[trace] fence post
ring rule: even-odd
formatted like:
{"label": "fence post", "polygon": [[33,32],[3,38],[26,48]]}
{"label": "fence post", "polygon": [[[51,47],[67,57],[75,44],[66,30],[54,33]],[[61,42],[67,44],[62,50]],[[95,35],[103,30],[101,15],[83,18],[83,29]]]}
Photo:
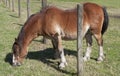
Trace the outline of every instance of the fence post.
{"label": "fence post", "polygon": [[9,7],[10,9],[10,0],[8,0]]}
{"label": "fence post", "polygon": [[3,2],[5,5],[5,0],[0,1]]}
{"label": "fence post", "polygon": [[[47,6],[47,0],[42,0],[42,9]],[[47,39],[43,36],[43,41],[42,41],[45,45],[47,43]]]}
{"label": "fence post", "polygon": [[22,16],[21,15],[21,9],[20,0],[18,0],[18,17]]}
{"label": "fence post", "polygon": [[82,32],[82,21],[83,17],[82,19],[83,13],[83,6],[80,4],[78,4],[77,7],[77,52],[78,50],[77,57],[77,76],[83,76],[83,60],[82,47],[82,40],[83,38],[82,35],[83,37]]}
{"label": "fence post", "polygon": [[29,18],[30,14],[30,0],[27,0],[27,18]]}
{"label": "fence post", "polygon": [[7,6],[7,0],[5,0],[6,8]]}
{"label": "fence post", "polygon": [[47,6],[47,0],[42,0],[42,9]]}
{"label": "fence post", "polygon": [[12,10],[14,13],[14,0],[12,0]]}

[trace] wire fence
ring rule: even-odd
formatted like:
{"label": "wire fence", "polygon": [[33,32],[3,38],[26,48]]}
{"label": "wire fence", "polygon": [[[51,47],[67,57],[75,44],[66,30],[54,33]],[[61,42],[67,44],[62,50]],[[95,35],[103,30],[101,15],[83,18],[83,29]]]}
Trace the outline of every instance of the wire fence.
{"label": "wire fence", "polygon": [[[11,11],[16,12],[18,13],[18,17],[21,17],[22,12],[25,12],[26,11],[27,16],[26,17],[30,16],[31,14],[39,11],[42,9],[42,1],[46,1],[46,0],[0,0],[0,2],[3,2],[4,3],[6,7],[10,8]],[[76,4],[78,3],[72,2],[65,2],[61,1],[57,2],[56,0],[47,0],[47,1],[47,5],[52,6],[54,6],[64,9],[76,7]]]}
{"label": "wire fence", "polygon": [[[18,12],[18,1],[20,1],[20,6],[21,4],[20,8],[21,6],[21,13],[26,11],[27,13],[27,6],[28,2],[26,1],[29,1],[29,11],[30,11],[29,15],[30,15],[39,11],[42,9],[42,0],[0,0],[0,3],[4,3],[7,8],[9,8],[14,12]],[[47,0],[47,5],[51,6],[55,6],[63,9],[73,8],[77,6],[75,5],[79,4],[76,2],[72,2],[68,1],[70,2],[65,2],[61,0],[59,0],[59,3],[58,0]],[[109,8],[111,9],[107,12],[111,13],[109,14],[113,16],[115,13],[118,17],[119,16],[119,12],[120,11],[114,8]],[[118,11],[118,12],[112,12],[114,11]],[[107,9],[109,9],[108,7]],[[27,15],[26,16],[27,18]]]}
{"label": "wire fence", "polygon": [[[62,1],[60,2],[49,0],[0,0],[0,2],[3,2],[6,6],[6,7],[10,8],[14,13],[17,9],[18,13],[17,11],[18,15],[18,17],[21,17],[22,12],[25,12],[26,10],[26,14],[27,16],[25,17],[29,18],[30,14],[32,14],[32,13],[40,11],[40,9],[41,9],[48,5],[51,6],[51,5],[53,6],[57,6],[57,7],[65,9],[70,8],[76,7],[76,5],[77,3],[68,2],[64,2],[64,4]],[[82,46],[81,43],[82,45],[82,40],[83,39],[79,40],[81,36],[82,34],[81,32],[82,28],[81,28],[82,26],[81,27],[82,23],[82,14],[83,13],[79,14],[82,9],[81,7],[80,9],[80,6],[77,7],[78,11],[78,19],[77,23],[78,21],[78,26],[80,27],[77,27],[81,29],[79,29],[78,30],[78,34],[79,32],[78,36],[79,38],[77,38],[79,43],[77,43],[78,57],[77,56],[78,66],[77,64],[78,68],[77,66],[78,72],[77,76],[83,76],[82,74],[83,68],[83,64],[81,63],[82,61],[82,57],[81,59],[82,55],[81,52]],[[43,42],[46,43],[46,39],[44,38],[43,37]],[[81,47],[79,47],[80,45]]]}
{"label": "wire fence", "polygon": [[[0,3],[4,3],[6,7],[10,8],[12,10],[10,11],[17,12],[18,13],[18,17],[19,17],[23,16],[20,14],[26,14],[27,19],[32,13],[34,13],[40,11],[42,8],[42,0],[0,0]],[[79,4],[75,2],[65,2],[61,1],[57,2],[56,0],[47,0],[47,5],[52,6],[57,6],[57,7],[65,9],[72,8],[76,7],[76,4]],[[120,10],[113,8],[112,7],[109,11],[111,17],[118,18],[120,18],[119,11]],[[114,11],[118,11],[119,12],[112,12]]]}

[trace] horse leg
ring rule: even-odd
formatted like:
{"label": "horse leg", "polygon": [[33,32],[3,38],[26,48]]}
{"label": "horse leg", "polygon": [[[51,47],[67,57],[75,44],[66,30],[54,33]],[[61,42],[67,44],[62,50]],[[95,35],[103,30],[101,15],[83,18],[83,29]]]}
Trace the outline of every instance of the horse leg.
{"label": "horse leg", "polygon": [[50,40],[52,41],[53,49],[56,49],[57,47],[56,43],[54,39]]}
{"label": "horse leg", "polygon": [[43,39],[42,41],[45,45],[47,42],[47,37],[46,39],[43,35]]}
{"label": "horse leg", "polygon": [[84,36],[86,36],[86,41],[88,44],[87,50],[85,55],[83,59],[85,61],[86,61],[90,58],[91,48],[92,42],[92,38],[89,30],[90,26],[89,24],[83,24],[82,31],[81,32],[81,36],[83,40]]}
{"label": "horse leg", "polygon": [[83,59],[85,61],[89,60],[90,59],[90,55],[92,50],[92,35],[89,33],[88,33],[85,35],[87,47],[85,55]]}
{"label": "horse leg", "polygon": [[63,49],[61,36],[59,34],[57,41],[58,39],[58,43],[57,46],[58,44],[58,49],[60,56],[60,63],[59,68],[64,68],[67,64],[64,54],[64,50]]}
{"label": "horse leg", "polygon": [[98,61],[103,61],[105,57],[103,51],[103,43],[102,34],[100,33],[101,34],[96,34],[94,35],[98,43],[99,47],[99,54],[97,60]]}
{"label": "horse leg", "polygon": [[59,53],[57,49],[58,45],[57,47],[57,44],[58,43],[57,40],[52,39],[51,41],[52,41],[53,48],[55,51],[54,58],[56,59],[60,58]]}

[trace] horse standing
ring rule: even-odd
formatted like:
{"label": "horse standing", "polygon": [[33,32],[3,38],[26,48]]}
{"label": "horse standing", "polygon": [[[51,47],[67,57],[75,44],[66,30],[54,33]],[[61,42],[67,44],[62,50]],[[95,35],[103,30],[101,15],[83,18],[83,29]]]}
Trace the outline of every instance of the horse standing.
{"label": "horse standing", "polygon": [[[21,65],[21,64],[23,60],[27,54],[28,53],[27,48],[31,41],[35,38],[39,36],[43,36],[48,38],[52,40],[53,48],[54,48],[56,52],[56,56],[60,56],[60,63],[59,67],[62,68],[66,66],[67,64],[64,54],[64,52],[62,44],[62,39],[65,40],[73,40],[77,38],[77,9],[63,10],[52,6],[48,6],[48,7],[42,9],[40,12],[33,15],[28,19],[22,28],[17,38],[16,38],[12,48],[13,50],[13,60],[12,58],[13,65]],[[84,61],[86,61],[90,59],[91,48],[92,44],[92,35],[95,37],[98,43],[99,49],[99,54],[98,61],[103,61],[104,57],[103,50],[103,41],[102,37],[108,26],[108,15],[105,8],[102,7],[96,4],[92,3],[84,3],[83,6],[83,20],[82,31],[83,35],[82,38],[85,37],[87,45],[87,50],[84,57]]]}

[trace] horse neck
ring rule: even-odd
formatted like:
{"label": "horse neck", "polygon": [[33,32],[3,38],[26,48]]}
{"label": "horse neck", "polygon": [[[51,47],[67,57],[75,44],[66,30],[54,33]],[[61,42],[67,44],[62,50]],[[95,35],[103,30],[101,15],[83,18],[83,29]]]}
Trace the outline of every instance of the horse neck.
{"label": "horse neck", "polygon": [[23,29],[22,29],[17,39],[18,39],[18,43],[20,44],[22,48],[26,48],[29,44],[30,41],[27,36],[29,35],[25,35],[25,33]]}

